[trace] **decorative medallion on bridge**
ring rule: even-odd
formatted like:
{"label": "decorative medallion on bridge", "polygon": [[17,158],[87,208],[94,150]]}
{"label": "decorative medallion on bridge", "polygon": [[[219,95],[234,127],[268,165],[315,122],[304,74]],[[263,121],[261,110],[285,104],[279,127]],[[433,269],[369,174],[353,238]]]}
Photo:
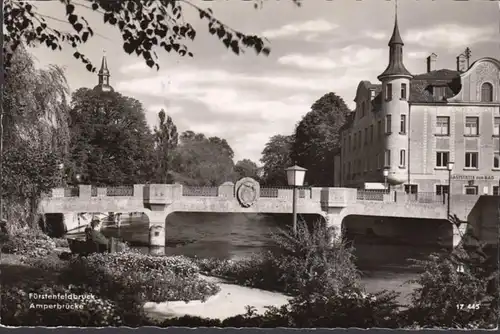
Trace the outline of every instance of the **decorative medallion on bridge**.
{"label": "decorative medallion on bridge", "polygon": [[236,196],[241,206],[247,208],[251,206],[258,200],[260,193],[260,187],[259,183],[255,180],[251,178],[247,177],[242,179],[237,182],[235,186],[236,192]]}

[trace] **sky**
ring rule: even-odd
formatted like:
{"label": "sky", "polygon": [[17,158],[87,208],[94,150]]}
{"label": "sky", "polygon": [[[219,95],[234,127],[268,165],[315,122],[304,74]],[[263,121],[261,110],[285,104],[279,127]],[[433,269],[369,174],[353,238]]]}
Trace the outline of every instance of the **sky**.
{"label": "sky", "polygon": [[[235,153],[235,161],[247,158],[259,163],[264,146],[271,136],[278,134],[289,135],[314,102],[326,93],[333,92],[342,97],[351,109],[355,107],[353,100],[357,86],[362,79],[378,84],[377,76],[383,72],[388,62],[388,42],[393,29],[396,2],[384,0],[305,0],[300,8],[285,0],[266,0],[262,8],[254,9],[252,1],[237,0],[225,1],[211,1],[191,0],[201,6],[212,9],[216,17],[233,28],[242,32],[268,37],[272,53],[267,57],[248,50],[238,57],[229,51],[214,37],[208,34],[205,21],[201,21],[195,11],[185,8],[185,18],[197,31],[197,39],[186,44],[194,54],[193,58],[181,57],[158,49],[160,70],[149,69],[141,58],[123,52],[121,36],[117,28],[103,24],[102,15],[77,4],[85,4],[84,0],[76,0],[76,13],[85,17],[96,34],[79,50],[98,66],[105,49],[111,74],[110,83],[116,91],[141,101],[145,109],[148,123],[152,128],[158,123],[158,112],[163,108],[178,127],[179,132],[189,130],[227,139]],[[404,63],[412,74],[424,73],[426,69],[426,57],[434,52],[438,57],[432,68],[456,69],[455,58],[468,46],[472,52],[472,61],[484,57],[500,58],[500,2],[491,1],[413,0],[400,1],[397,6],[399,27],[404,43]],[[97,74],[88,72],[80,62],[72,57],[74,50],[69,47],[61,51],[52,51],[42,47],[30,49],[40,67],[55,64],[64,67],[71,92],[83,86],[91,88],[97,84]],[[71,25],[59,21],[64,20],[65,8],[59,1],[36,2],[38,12],[53,18],[46,18],[50,25],[61,30],[70,31]]]}

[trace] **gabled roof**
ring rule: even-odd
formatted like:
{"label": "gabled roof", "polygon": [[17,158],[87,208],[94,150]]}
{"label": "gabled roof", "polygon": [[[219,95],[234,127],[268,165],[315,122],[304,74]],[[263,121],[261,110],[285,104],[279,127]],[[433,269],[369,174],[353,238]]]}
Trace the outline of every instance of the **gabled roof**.
{"label": "gabled roof", "polygon": [[445,87],[445,99],[457,95],[461,88],[461,83],[460,76],[461,72],[447,69],[441,69],[417,75],[411,80],[410,89],[410,94],[409,101],[415,103],[423,103],[444,102],[433,95],[430,87]]}

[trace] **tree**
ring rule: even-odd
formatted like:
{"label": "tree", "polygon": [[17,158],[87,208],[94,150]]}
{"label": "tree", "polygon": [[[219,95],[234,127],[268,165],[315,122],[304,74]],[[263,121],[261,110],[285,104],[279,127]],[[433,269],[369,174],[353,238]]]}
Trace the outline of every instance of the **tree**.
{"label": "tree", "polygon": [[233,179],[233,172],[234,164],[230,156],[232,150],[224,139],[214,137],[207,139],[205,135],[200,133],[195,133],[192,131],[186,131],[180,135],[180,143],[176,150],[172,168],[175,172],[174,177],[176,181],[187,185],[200,186],[218,186],[225,182]]}
{"label": "tree", "polygon": [[4,218],[2,208],[6,207],[6,217],[14,224],[33,223],[40,194],[55,186],[60,185],[62,176],[58,169],[59,165],[67,155],[69,142],[68,119],[68,106],[66,99],[68,88],[63,70],[56,66],[51,66],[47,69],[36,69],[32,56],[28,54],[24,48],[18,48],[12,60],[12,66],[4,73],[7,77],[4,87],[2,105],[0,144],[1,161],[0,166],[0,177],[2,186],[0,188],[0,217]]}
{"label": "tree", "polygon": [[155,150],[157,158],[156,178],[158,183],[170,183],[171,181],[169,174],[169,170],[173,156],[174,151],[178,144],[178,136],[177,129],[171,117],[166,115],[163,109],[158,113],[159,121],[159,126],[154,128]]}
{"label": "tree", "polygon": [[339,133],[341,128],[345,122],[346,116],[350,112],[343,99],[331,92],[324,95],[312,105],[311,110],[304,116],[295,129],[294,138],[291,155],[292,160],[302,167],[307,168],[306,179],[309,185],[324,186],[333,186],[334,179],[333,174],[333,169],[334,153],[336,148],[340,147]]}
{"label": "tree", "polygon": [[24,48],[19,48],[13,59],[12,65],[5,74],[8,78],[4,87],[3,114],[3,135],[6,146],[12,145],[21,140],[26,140],[37,147],[56,151],[63,157],[67,152],[69,140],[68,121],[68,110],[67,95],[69,91],[64,72],[60,67],[53,65],[46,69],[36,69],[33,58]]}
{"label": "tree", "polygon": [[257,174],[258,170],[258,166],[252,161],[248,159],[245,159],[238,161],[235,165],[234,169],[236,178],[238,180],[246,177],[250,177],[254,179],[258,180],[259,178]]}
{"label": "tree", "polygon": [[[94,32],[84,17],[78,14],[77,6],[89,8],[101,14],[105,23],[120,31],[123,42],[123,48],[126,53],[141,56],[149,67],[158,67],[156,49],[163,49],[168,52],[174,52],[182,56],[193,56],[185,42],[195,40],[197,33],[191,24],[185,20],[184,13],[186,9],[193,10],[199,14],[199,18],[206,21],[208,32],[225,45],[229,50],[238,55],[246,49],[252,49],[258,54],[269,55],[270,50],[263,39],[254,35],[248,35],[231,28],[216,18],[210,8],[205,9],[200,7],[192,1],[186,0],[131,0],[127,1],[107,0],[88,0],[83,3],[70,0],[58,0],[65,6],[60,10],[74,31],[68,32],[55,29],[48,24],[47,20],[54,20],[54,16],[49,16],[38,13],[33,2],[23,2],[12,0],[4,0],[3,6],[4,14],[4,46],[3,51],[6,55],[6,65],[8,66],[12,52],[21,44],[32,46],[42,45],[53,50],[61,49],[65,46],[69,46],[75,49],[74,57],[81,60],[89,71],[97,70],[79,48],[94,36]],[[254,5],[257,9],[259,1],[262,6],[262,0],[257,0]],[[301,0],[291,0],[298,5]]]}
{"label": "tree", "polygon": [[72,97],[71,122],[71,155],[73,163],[72,173],[81,175],[84,182],[97,185],[122,185],[138,183],[148,183],[154,175],[154,140],[146,122],[144,110],[140,102],[115,92],[104,92],[82,88],[74,93]]}
{"label": "tree", "polygon": [[285,168],[290,167],[292,163],[290,157],[290,153],[293,136],[276,135],[270,138],[263,151],[261,161],[264,164],[263,169],[263,183],[270,186],[283,186],[287,185],[287,181],[286,177]]}

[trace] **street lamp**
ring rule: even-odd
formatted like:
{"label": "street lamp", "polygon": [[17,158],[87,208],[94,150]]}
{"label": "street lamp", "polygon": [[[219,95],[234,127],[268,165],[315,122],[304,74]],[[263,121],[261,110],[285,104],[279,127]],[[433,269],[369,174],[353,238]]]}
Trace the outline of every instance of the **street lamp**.
{"label": "street lamp", "polygon": [[454,166],[454,162],[453,161],[449,161],[447,165],[448,175],[448,183],[447,202],[447,216],[449,219],[450,213],[450,201],[451,195],[450,197],[451,189],[451,174]]}
{"label": "street lamp", "polygon": [[293,229],[295,235],[297,232],[297,225],[296,202],[296,188],[303,185],[305,174],[307,169],[295,165],[286,169],[288,185],[293,187],[293,199],[292,203],[293,217]]}
{"label": "street lamp", "polygon": [[388,188],[388,180],[389,170],[386,166],[386,169],[385,167],[383,171],[384,181],[384,186],[387,192]]}

